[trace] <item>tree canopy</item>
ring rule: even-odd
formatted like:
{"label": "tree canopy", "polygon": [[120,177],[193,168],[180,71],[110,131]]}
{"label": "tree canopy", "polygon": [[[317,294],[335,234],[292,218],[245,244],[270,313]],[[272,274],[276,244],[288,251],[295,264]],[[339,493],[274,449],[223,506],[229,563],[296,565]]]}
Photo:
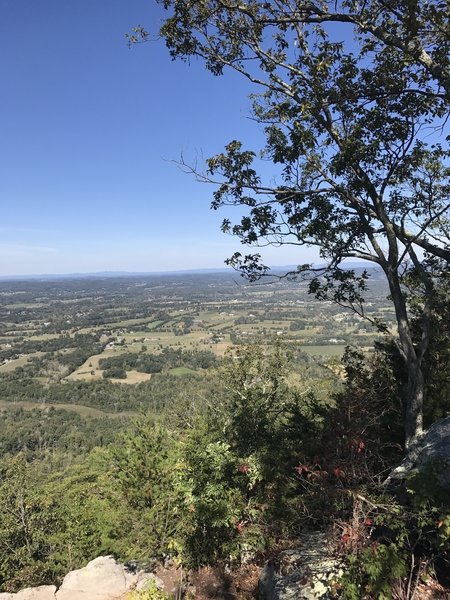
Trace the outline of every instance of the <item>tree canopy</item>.
{"label": "tree canopy", "polygon": [[[449,236],[449,154],[445,130],[450,102],[449,48],[450,44],[447,3],[440,0],[294,1],[164,0],[163,5],[170,14],[160,30],[173,58],[201,57],[212,74],[219,75],[228,67],[255,83],[257,93],[252,96],[254,119],[264,126],[266,143],[263,149],[246,149],[241,141],[232,140],[220,154],[207,160],[207,171],[198,176],[217,185],[212,204],[214,210],[226,205],[241,205],[244,214],[238,223],[225,218],[222,229],[237,236],[245,245],[284,244],[318,247],[325,266],[315,270],[309,265],[299,266],[297,274],[311,274],[311,290],[318,295],[345,303],[362,313],[367,274],[358,277],[341,262],[348,258],[363,259],[379,266],[387,277],[398,326],[397,346],[408,369],[408,394],[405,410],[405,440],[409,446],[422,431],[423,385],[422,363],[431,336],[431,307],[436,279],[450,261]],[[419,338],[413,339],[403,274],[412,271],[420,289],[421,330]],[[227,261],[255,279],[268,271],[258,253],[236,253]],[[260,157],[273,161],[276,178],[264,178],[259,161]],[[147,31],[138,27],[131,41],[147,40]]]}

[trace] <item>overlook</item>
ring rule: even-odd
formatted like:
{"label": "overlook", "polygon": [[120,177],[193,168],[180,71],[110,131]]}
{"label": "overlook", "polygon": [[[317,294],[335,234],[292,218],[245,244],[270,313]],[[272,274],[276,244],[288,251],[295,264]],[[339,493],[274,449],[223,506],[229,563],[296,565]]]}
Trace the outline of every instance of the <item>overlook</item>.
{"label": "overlook", "polygon": [[409,600],[450,597],[450,371],[449,28],[447,3],[440,0],[294,1],[175,0],[59,3],[17,0],[2,7],[3,78],[1,156],[3,168],[0,280],[0,596],[6,600],[60,600],[273,599]]}

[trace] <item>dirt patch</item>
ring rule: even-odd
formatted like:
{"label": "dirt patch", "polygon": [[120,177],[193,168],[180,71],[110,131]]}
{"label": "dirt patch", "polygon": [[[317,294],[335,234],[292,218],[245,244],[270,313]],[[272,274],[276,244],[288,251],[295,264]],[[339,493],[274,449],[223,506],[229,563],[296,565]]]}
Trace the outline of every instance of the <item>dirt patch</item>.
{"label": "dirt patch", "polygon": [[131,370],[133,371],[127,371],[127,379],[110,379],[115,383],[134,384],[139,383],[150,380],[152,376],[151,374],[143,373],[137,371]]}
{"label": "dirt patch", "polygon": [[250,600],[255,599],[261,568],[253,564],[249,564],[232,571],[219,568],[206,567],[195,571],[186,571],[176,565],[170,565],[166,567],[159,566],[154,574],[163,582],[165,592],[175,599],[184,597],[193,598],[197,600]]}
{"label": "dirt patch", "polygon": [[434,580],[430,579],[427,583],[419,583],[416,592],[415,598],[423,600],[449,600],[450,596],[450,591],[448,588],[447,590]]}

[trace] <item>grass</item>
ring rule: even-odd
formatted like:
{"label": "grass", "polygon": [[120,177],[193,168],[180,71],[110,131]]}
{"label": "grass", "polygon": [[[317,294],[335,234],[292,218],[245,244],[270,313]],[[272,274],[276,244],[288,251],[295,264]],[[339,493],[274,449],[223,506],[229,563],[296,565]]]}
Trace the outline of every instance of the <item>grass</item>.
{"label": "grass", "polygon": [[301,346],[301,350],[308,354],[315,355],[333,356],[340,357],[343,355],[346,345],[335,344],[331,345],[322,345]]}
{"label": "grass", "polygon": [[25,366],[28,362],[29,358],[42,356],[46,353],[40,351],[31,353],[9,361],[5,363],[0,366],[0,373],[6,373],[14,371],[16,368]]}
{"label": "grass", "polygon": [[138,371],[133,370],[131,371],[127,371],[127,379],[115,379],[111,378],[111,381],[115,383],[127,384],[131,384],[131,385],[139,383],[150,380],[152,376],[151,374],[138,372]]}
{"label": "grass", "polygon": [[25,410],[29,410],[38,409],[45,410],[50,408],[61,409],[77,413],[82,416],[97,417],[114,417],[118,416],[118,413],[107,413],[95,408],[73,404],[62,404],[42,403],[25,401],[21,402],[9,402],[0,400],[0,410],[21,408]]}
{"label": "grass", "polygon": [[146,317],[148,318],[143,318],[127,319],[120,321],[108,323],[103,325],[103,327],[107,326],[113,329],[124,327],[128,327],[134,325],[138,325],[147,323],[149,324],[154,322],[150,318]]}
{"label": "grass", "polygon": [[46,307],[47,305],[44,303],[38,303],[40,302],[33,303],[29,303],[17,302],[19,303],[15,303],[3,305],[3,308],[8,309],[23,309],[32,308],[30,309]]}
{"label": "grass", "polygon": [[28,356],[24,356],[13,360],[11,360],[5,363],[0,366],[0,371],[1,373],[5,373],[13,371],[18,367],[22,367],[26,364],[28,360]]}
{"label": "grass", "polygon": [[209,330],[218,329],[232,328],[234,326],[235,318],[224,317],[224,320],[220,322],[210,324],[208,327]]}
{"label": "grass", "polygon": [[82,365],[66,377],[67,380],[75,380],[90,381],[92,380],[101,379],[103,371],[99,367],[99,361],[101,358],[105,358],[115,355],[114,349],[109,349],[100,354],[93,355],[86,360]]}
{"label": "grass", "polygon": [[52,339],[56,339],[62,337],[58,334],[49,333],[47,334],[36,334],[29,337],[33,341],[43,341]]}
{"label": "grass", "polygon": [[169,370],[169,374],[178,376],[179,375],[195,374],[198,373],[194,370],[190,368],[186,367],[176,367]]}
{"label": "grass", "polygon": [[164,322],[165,321],[159,320],[155,320],[157,321],[152,321],[147,324],[147,328],[150,330],[152,330],[156,328]]}

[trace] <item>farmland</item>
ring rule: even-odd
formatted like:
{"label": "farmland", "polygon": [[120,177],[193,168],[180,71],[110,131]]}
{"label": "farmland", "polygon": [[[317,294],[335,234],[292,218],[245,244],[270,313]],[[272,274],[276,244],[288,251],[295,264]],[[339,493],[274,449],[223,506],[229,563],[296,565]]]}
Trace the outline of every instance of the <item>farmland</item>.
{"label": "farmland", "polygon": [[[19,405],[25,410],[59,405],[61,409],[79,406],[78,413],[84,417],[135,414],[138,409],[169,402],[182,390],[207,387],[207,374],[214,373],[225,355],[234,347],[244,344],[266,344],[281,343],[292,351],[295,358],[292,376],[306,379],[317,378],[325,387],[347,343],[368,350],[378,334],[370,324],[354,313],[329,302],[319,302],[308,294],[307,284],[280,279],[251,285],[233,272],[204,273],[143,276],[7,281],[0,282],[0,410],[15,409]],[[392,317],[385,299],[386,292],[375,271],[365,307],[371,319],[382,319],[391,327]],[[164,398],[156,391],[169,386]]]}

